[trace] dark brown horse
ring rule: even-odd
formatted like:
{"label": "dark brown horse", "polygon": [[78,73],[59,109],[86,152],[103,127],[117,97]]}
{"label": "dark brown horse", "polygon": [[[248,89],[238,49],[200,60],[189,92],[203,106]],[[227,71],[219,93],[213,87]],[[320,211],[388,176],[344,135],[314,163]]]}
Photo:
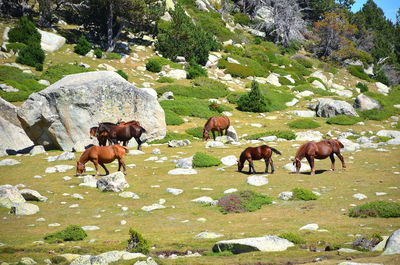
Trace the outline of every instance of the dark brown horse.
{"label": "dark brown horse", "polygon": [[250,174],[252,169],[254,174],[255,173],[256,173],[253,162],[253,160],[259,160],[264,159],[265,161],[266,166],[265,173],[269,173],[268,172],[269,163],[271,166],[271,174],[275,173],[274,172],[274,169],[272,157],[272,152],[277,153],[275,154],[282,155],[279,151],[274,148],[270,147],[266,145],[261,145],[263,146],[255,147],[249,147],[247,148],[241,153],[240,158],[238,162],[238,171],[241,172],[244,166],[246,159],[249,163],[249,172]]}
{"label": "dark brown horse", "polygon": [[213,116],[208,119],[203,128],[203,142],[208,140],[210,137],[209,133],[211,130],[213,137],[214,141],[216,139],[215,132],[216,131],[218,132],[218,136],[222,136],[223,134],[223,130],[225,130],[225,134],[227,134],[227,131],[230,125],[230,121],[228,117],[224,116],[220,117]]}
{"label": "dark brown horse", "polygon": [[334,164],[335,162],[334,153],[338,156],[342,163],[342,168],[345,169],[346,165],[343,157],[340,152],[340,149],[344,147],[342,143],[337,140],[332,139],[328,140],[324,140],[316,143],[314,142],[308,142],[300,146],[296,153],[293,163],[296,167],[296,173],[299,173],[301,166],[301,161],[305,156],[311,168],[311,175],[315,175],[314,159],[324,159],[330,157],[332,163],[331,168],[332,172],[335,168]]}
{"label": "dark brown horse", "polygon": [[102,166],[108,176],[109,172],[104,164],[106,163],[110,163],[116,159],[118,159],[118,165],[119,163],[118,172],[122,166],[124,170],[124,174],[126,175],[126,167],[123,159],[126,153],[130,152],[128,149],[122,146],[118,145],[114,145],[110,146],[93,146],[84,151],[77,163],[76,176],[80,176],[85,169],[85,164],[89,161],[93,162],[96,169],[96,178],[99,174],[98,163]]}
{"label": "dark brown horse", "polygon": [[[107,144],[108,136],[107,132],[103,132],[99,134],[98,132],[98,128],[97,126],[95,127],[91,127],[90,130],[90,139],[93,139],[91,138],[96,137],[98,140],[99,146],[105,146]],[[109,145],[113,144],[112,143],[109,139]]]}
{"label": "dark brown horse", "polygon": [[133,120],[126,122],[122,121],[122,119],[119,119],[116,124],[119,126],[120,126],[124,127],[132,125],[140,126],[140,122],[138,121]]}
{"label": "dark brown horse", "polygon": [[143,143],[141,139],[140,138],[142,134],[143,133],[147,131],[142,127],[133,125],[123,127],[113,124],[101,123],[99,124],[98,133],[100,134],[104,132],[107,132],[108,139],[114,143],[114,144],[118,144],[119,141],[123,141],[123,146],[127,146],[127,145],[131,139],[132,138],[136,138],[135,139],[138,144],[138,150],[141,150],[141,144]]}

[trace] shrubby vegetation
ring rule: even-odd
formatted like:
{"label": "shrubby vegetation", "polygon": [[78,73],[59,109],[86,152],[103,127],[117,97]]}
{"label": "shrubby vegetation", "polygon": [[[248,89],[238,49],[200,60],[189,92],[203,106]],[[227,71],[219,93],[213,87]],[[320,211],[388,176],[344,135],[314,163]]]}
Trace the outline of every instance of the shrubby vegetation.
{"label": "shrubby vegetation", "polygon": [[128,80],[128,76],[124,71],[119,69],[119,70],[116,71],[116,73],[117,73],[126,80]]}
{"label": "shrubby vegetation", "polygon": [[32,42],[36,43],[40,43],[41,37],[40,33],[39,33],[34,24],[34,23],[25,16],[24,16],[19,19],[19,20],[14,28],[10,29],[9,34],[8,32],[9,42],[14,43],[23,43],[29,46]]}
{"label": "shrubby vegetation", "polygon": [[238,109],[242,111],[257,112],[263,112],[267,111],[267,107],[265,98],[263,94],[261,92],[259,88],[259,84],[257,82],[253,81],[252,83],[252,87],[250,92],[241,96],[237,102]]}
{"label": "shrubby vegetation", "polygon": [[320,127],[320,124],[311,119],[303,118],[305,119],[299,119],[289,123],[288,126],[293,129],[311,129]]}
{"label": "shrubby vegetation", "polygon": [[200,126],[198,127],[191,128],[186,130],[186,133],[193,136],[198,138],[202,138],[203,136],[203,127]]}
{"label": "shrubby vegetation", "polygon": [[362,118],[353,116],[343,115],[338,115],[327,119],[326,123],[327,122],[329,124],[346,125],[353,125],[363,120]]}
{"label": "shrubby vegetation", "polygon": [[70,225],[65,229],[54,233],[48,234],[44,237],[44,240],[48,243],[61,243],[65,241],[77,241],[82,240],[87,237],[86,233],[80,226],[76,225]]}
{"label": "shrubby vegetation", "polygon": [[225,74],[229,74],[233,77],[247,78],[247,77],[255,75],[253,70],[250,68],[239,64],[233,63],[228,63],[226,66]]}
{"label": "shrubby vegetation", "polygon": [[182,65],[178,64],[180,63],[173,62],[167,58],[161,57],[155,56],[157,57],[152,57],[148,60],[151,61],[157,61],[161,66],[168,65],[172,68],[175,69],[183,69]]}
{"label": "shrubby vegetation", "polygon": [[184,120],[180,117],[174,112],[170,110],[165,110],[165,117],[166,125],[179,125],[184,123]]}
{"label": "shrubby vegetation", "polygon": [[359,82],[356,84],[357,89],[358,88],[359,88],[361,93],[367,92],[368,90],[368,86],[366,84]]}
{"label": "shrubby vegetation", "polygon": [[305,200],[303,201],[315,200],[318,198],[312,191],[300,188],[295,188],[292,190],[293,194],[292,200]]}
{"label": "shrubby vegetation", "polygon": [[290,241],[295,244],[304,244],[305,242],[306,241],[299,236],[299,235],[292,233],[288,232],[287,234],[286,232],[284,233],[279,234],[279,237],[282,238],[286,239]]}
{"label": "shrubby vegetation", "polygon": [[189,65],[186,69],[187,75],[187,79],[194,79],[198,77],[208,77],[207,71],[198,64],[193,62],[189,64]]}
{"label": "shrubby vegetation", "polygon": [[121,59],[121,55],[117,53],[111,52],[106,52],[105,55],[106,55],[106,59],[115,60],[117,60]]}
{"label": "shrubby vegetation", "polygon": [[225,214],[230,213],[249,212],[253,212],[259,209],[264,205],[272,203],[272,198],[266,195],[264,195],[251,191],[241,191],[232,194],[226,195],[222,197],[218,200],[218,205],[221,212]]}
{"label": "shrubby vegetation", "polygon": [[220,159],[214,157],[206,154],[202,152],[198,152],[194,155],[193,160],[193,167],[208,167],[217,166],[221,164],[222,163]]}
{"label": "shrubby vegetation", "polygon": [[161,71],[162,70],[162,66],[159,61],[159,60],[152,58],[150,58],[146,64],[146,70],[147,70],[151,72],[157,73]]}
{"label": "shrubby vegetation", "polygon": [[165,111],[169,110],[179,115],[185,116],[189,116],[203,118],[208,118],[212,116],[220,116],[219,112],[216,112],[209,110],[208,105],[209,105],[208,101],[195,99],[191,98],[178,98],[177,96],[175,100],[165,100],[160,102],[160,106],[161,105]]}
{"label": "shrubby vegetation", "polygon": [[296,138],[296,136],[293,131],[289,130],[282,131],[278,130],[274,131],[271,131],[260,133],[255,134],[251,135],[245,137],[245,139],[250,140],[257,140],[262,137],[268,136],[272,136],[274,135],[278,137],[276,138],[282,138],[288,140],[292,140]]}
{"label": "shrubby vegetation", "polygon": [[364,73],[362,66],[349,65],[347,68],[348,72],[354,76],[367,81],[371,82],[372,80],[368,75]]}
{"label": "shrubby vegetation", "polygon": [[383,201],[379,200],[377,201],[373,201],[350,209],[349,214],[350,217],[380,217],[387,218],[396,217],[400,217],[400,203]]}
{"label": "shrubby vegetation", "polygon": [[159,78],[156,80],[158,83],[173,83],[175,80],[174,79],[169,77],[164,76]]}
{"label": "shrubby vegetation", "polygon": [[129,230],[130,238],[127,243],[128,244],[127,249],[127,251],[129,251],[133,253],[140,253],[147,254],[150,252],[150,248],[148,243],[146,239],[139,233],[131,228]]}
{"label": "shrubby vegetation", "polygon": [[87,40],[85,36],[83,34],[79,39],[77,43],[74,48],[74,52],[81,55],[85,55],[91,50],[92,46]]}

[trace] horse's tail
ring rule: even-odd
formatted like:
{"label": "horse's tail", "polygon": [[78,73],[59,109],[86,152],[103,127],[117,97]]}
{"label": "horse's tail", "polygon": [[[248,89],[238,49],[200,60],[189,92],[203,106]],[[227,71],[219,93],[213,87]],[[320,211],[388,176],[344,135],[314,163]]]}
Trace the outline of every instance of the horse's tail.
{"label": "horse's tail", "polygon": [[344,148],[344,145],[338,140],[336,140],[340,147],[340,148]]}
{"label": "horse's tail", "polygon": [[281,152],[280,152],[276,149],[272,147],[269,148],[275,153],[279,155],[281,155]]}
{"label": "horse's tail", "polygon": [[123,149],[124,147],[125,153],[129,153],[129,149],[123,146],[122,145]]}

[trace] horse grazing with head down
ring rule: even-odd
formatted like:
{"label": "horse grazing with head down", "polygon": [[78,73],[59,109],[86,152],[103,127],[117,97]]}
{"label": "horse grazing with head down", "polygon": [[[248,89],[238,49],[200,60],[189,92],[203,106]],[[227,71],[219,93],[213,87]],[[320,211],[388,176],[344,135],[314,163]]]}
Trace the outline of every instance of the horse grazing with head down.
{"label": "horse grazing with head down", "polygon": [[141,150],[141,144],[143,143],[141,139],[140,138],[142,134],[143,133],[147,131],[143,128],[144,127],[134,125],[124,126],[119,126],[115,124],[101,123],[99,124],[98,133],[100,134],[106,131],[108,139],[114,143],[114,144],[118,144],[119,141],[123,141],[123,145],[126,146],[132,138],[136,138],[135,139],[138,144],[138,150]]}
{"label": "horse grazing with head down", "polygon": [[111,146],[93,146],[85,150],[82,154],[77,164],[76,175],[79,176],[85,171],[85,164],[89,161],[93,162],[96,169],[96,178],[99,174],[98,164],[100,164],[106,172],[106,175],[110,174],[104,164],[106,163],[110,163],[116,159],[118,159],[118,165],[119,163],[118,172],[122,166],[124,170],[124,174],[126,175],[126,168],[125,164],[123,160],[125,154],[129,152],[128,148],[118,145],[113,145]]}
{"label": "horse grazing with head down", "polygon": [[250,174],[252,169],[254,174],[255,173],[256,173],[253,162],[253,160],[259,160],[264,159],[265,161],[266,166],[265,173],[269,173],[268,172],[269,163],[271,166],[271,174],[275,173],[274,172],[274,169],[272,157],[272,152],[277,153],[275,154],[282,155],[279,151],[274,148],[270,147],[266,145],[261,145],[263,146],[255,147],[249,147],[247,148],[241,153],[240,158],[238,162],[238,171],[241,172],[244,166],[246,159],[249,163],[249,172]]}
{"label": "horse grazing with head down", "polygon": [[335,168],[334,164],[335,162],[334,153],[338,156],[342,163],[342,168],[345,169],[346,165],[343,157],[340,152],[340,149],[344,147],[344,146],[340,141],[332,139],[324,140],[316,143],[314,142],[308,142],[300,146],[296,153],[293,163],[296,167],[296,173],[299,173],[301,166],[301,161],[305,156],[311,168],[311,175],[315,175],[314,159],[324,159],[330,157],[332,163],[331,168],[332,172]]}
{"label": "horse grazing with head down", "polygon": [[224,116],[219,117],[215,116],[213,116],[208,119],[203,128],[203,141],[207,141],[210,137],[209,132],[211,131],[213,135],[213,139],[215,140],[216,139],[215,132],[216,130],[218,132],[218,136],[222,136],[223,134],[223,130],[225,130],[225,134],[227,134],[227,131],[230,125],[230,121],[228,117]]}

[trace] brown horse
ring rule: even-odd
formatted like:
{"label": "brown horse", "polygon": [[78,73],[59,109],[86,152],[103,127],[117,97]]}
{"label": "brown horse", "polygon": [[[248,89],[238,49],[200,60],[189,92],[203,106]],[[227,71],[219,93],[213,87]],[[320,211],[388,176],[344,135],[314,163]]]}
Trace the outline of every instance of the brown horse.
{"label": "brown horse", "polygon": [[85,169],[85,164],[89,161],[93,162],[96,169],[96,178],[99,174],[98,164],[100,164],[106,172],[107,176],[109,172],[103,163],[110,163],[116,159],[118,159],[118,165],[119,163],[118,172],[122,166],[124,170],[124,174],[126,175],[126,167],[123,159],[126,153],[130,152],[128,149],[122,146],[118,145],[113,145],[111,146],[93,146],[84,151],[77,163],[76,176],[80,176]]}
{"label": "brown horse", "polygon": [[331,139],[329,140],[324,140],[316,143],[314,142],[308,142],[299,147],[296,153],[295,159],[294,159],[292,164],[296,166],[296,173],[299,173],[301,166],[301,159],[305,157],[310,165],[311,169],[311,175],[315,174],[314,162],[314,158],[319,159],[324,159],[330,157],[332,163],[331,168],[332,172],[335,168],[334,164],[335,162],[334,153],[338,156],[342,163],[342,168],[345,169],[346,165],[343,157],[339,150],[345,146],[338,140]]}
{"label": "brown horse", "polygon": [[[91,138],[96,137],[98,140],[99,146],[105,146],[107,144],[108,136],[107,132],[103,132],[99,134],[98,132],[98,128],[97,126],[95,127],[91,127],[90,130],[90,139],[93,139]],[[109,145],[113,144],[112,143],[109,139]]]}
{"label": "brown horse", "polygon": [[265,161],[266,166],[265,173],[269,173],[268,172],[269,163],[271,166],[271,174],[275,173],[274,172],[274,169],[272,157],[272,152],[277,153],[275,154],[282,155],[279,151],[274,148],[270,147],[266,145],[261,145],[263,146],[255,147],[249,147],[247,148],[241,153],[240,158],[238,162],[238,171],[241,172],[244,166],[246,159],[249,163],[249,172],[250,174],[252,169],[254,174],[255,173],[256,173],[253,162],[253,160],[259,160],[264,159]]}
{"label": "brown horse", "polygon": [[108,136],[108,139],[114,143],[114,144],[118,144],[119,141],[123,141],[123,145],[126,146],[129,142],[131,138],[135,138],[135,139],[138,144],[138,150],[141,150],[141,144],[143,143],[141,139],[140,138],[142,134],[143,133],[147,131],[142,127],[133,125],[122,127],[114,124],[100,123],[99,126],[98,130],[99,134],[106,132]]}
{"label": "brown horse", "polygon": [[208,119],[203,128],[203,142],[206,141],[210,138],[209,132],[211,131],[213,135],[213,139],[216,140],[215,131],[218,131],[218,136],[222,136],[223,134],[223,130],[225,130],[225,134],[227,134],[227,131],[230,125],[230,121],[228,117],[224,116],[220,117],[213,116]]}
{"label": "brown horse", "polygon": [[126,122],[122,121],[122,119],[119,119],[116,124],[117,125],[123,127],[129,126],[133,125],[140,126],[140,122],[138,121],[133,120]]}

